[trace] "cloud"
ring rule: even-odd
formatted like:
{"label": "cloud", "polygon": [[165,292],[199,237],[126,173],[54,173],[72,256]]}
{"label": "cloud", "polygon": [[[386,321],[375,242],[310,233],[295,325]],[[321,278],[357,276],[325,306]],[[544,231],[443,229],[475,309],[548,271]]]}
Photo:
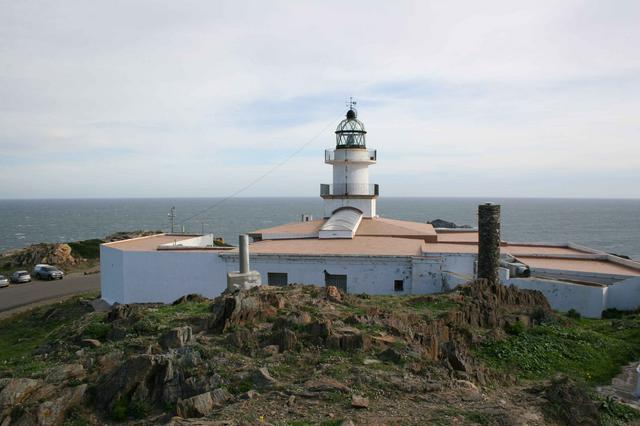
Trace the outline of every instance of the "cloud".
{"label": "cloud", "polygon": [[0,187],[0,197],[225,196],[255,180],[305,145],[298,155],[247,190],[243,195],[316,195],[318,183],[330,180],[330,168],[323,164],[323,151],[334,143],[333,128],[344,112],[344,99],[355,95],[367,128],[369,145],[379,150],[379,163],[371,168],[372,180],[381,184],[384,195],[445,195],[639,197],[640,151],[636,113],[640,108],[640,56],[638,52],[640,4],[631,0],[609,3],[585,1],[519,3],[506,1],[402,2],[204,2],[111,1],[102,3],[65,0],[57,3],[3,2],[0,6],[0,163],[8,177]]}

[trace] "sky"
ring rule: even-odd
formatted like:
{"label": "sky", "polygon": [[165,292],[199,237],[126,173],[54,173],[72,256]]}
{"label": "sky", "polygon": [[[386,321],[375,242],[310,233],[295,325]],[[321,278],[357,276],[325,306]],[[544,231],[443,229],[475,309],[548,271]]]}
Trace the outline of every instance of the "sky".
{"label": "sky", "polygon": [[319,183],[331,183],[331,166],[324,164],[324,151],[335,146],[335,127],[345,114],[348,97],[357,99],[359,118],[367,125],[367,147],[378,150],[378,163],[370,168],[371,182],[380,184],[381,196],[451,196],[640,198],[640,3],[636,1],[346,1],[70,1],[0,0],[0,198],[204,197],[245,196],[319,196]]}

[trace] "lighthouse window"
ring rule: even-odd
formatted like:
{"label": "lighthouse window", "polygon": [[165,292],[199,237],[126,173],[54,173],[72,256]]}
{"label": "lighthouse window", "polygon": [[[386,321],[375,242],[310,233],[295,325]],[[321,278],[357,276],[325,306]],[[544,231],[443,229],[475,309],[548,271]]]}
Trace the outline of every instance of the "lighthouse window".
{"label": "lighthouse window", "polygon": [[287,286],[288,284],[288,274],[286,273],[276,273],[270,272],[267,274],[268,278],[268,285],[273,286]]}
{"label": "lighthouse window", "polygon": [[394,291],[399,292],[405,291],[404,290],[404,280],[395,280],[394,283]]}

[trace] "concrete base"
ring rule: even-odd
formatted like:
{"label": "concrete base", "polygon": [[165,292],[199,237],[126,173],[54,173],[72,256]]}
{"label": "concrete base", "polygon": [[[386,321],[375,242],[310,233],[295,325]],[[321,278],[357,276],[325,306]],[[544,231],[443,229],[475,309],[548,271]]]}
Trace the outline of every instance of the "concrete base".
{"label": "concrete base", "polygon": [[246,290],[261,285],[261,276],[259,272],[255,271],[250,271],[246,273],[234,272],[229,272],[227,275],[227,289],[231,291],[240,290]]}

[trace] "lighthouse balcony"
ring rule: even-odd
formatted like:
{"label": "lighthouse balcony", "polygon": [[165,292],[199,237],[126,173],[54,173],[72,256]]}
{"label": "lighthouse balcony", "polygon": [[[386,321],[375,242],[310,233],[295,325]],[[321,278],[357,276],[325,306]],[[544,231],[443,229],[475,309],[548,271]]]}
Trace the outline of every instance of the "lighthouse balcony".
{"label": "lighthouse balcony", "polygon": [[377,184],[339,183],[341,184],[320,184],[320,194],[322,198],[344,197],[347,196],[354,198],[371,198],[379,196],[379,185]]}
{"label": "lighthouse balcony", "polygon": [[347,162],[345,161],[373,164],[377,161],[377,151],[364,148],[348,148],[344,149],[331,149],[325,150],[325,164],[333,164],[336,162]]}

